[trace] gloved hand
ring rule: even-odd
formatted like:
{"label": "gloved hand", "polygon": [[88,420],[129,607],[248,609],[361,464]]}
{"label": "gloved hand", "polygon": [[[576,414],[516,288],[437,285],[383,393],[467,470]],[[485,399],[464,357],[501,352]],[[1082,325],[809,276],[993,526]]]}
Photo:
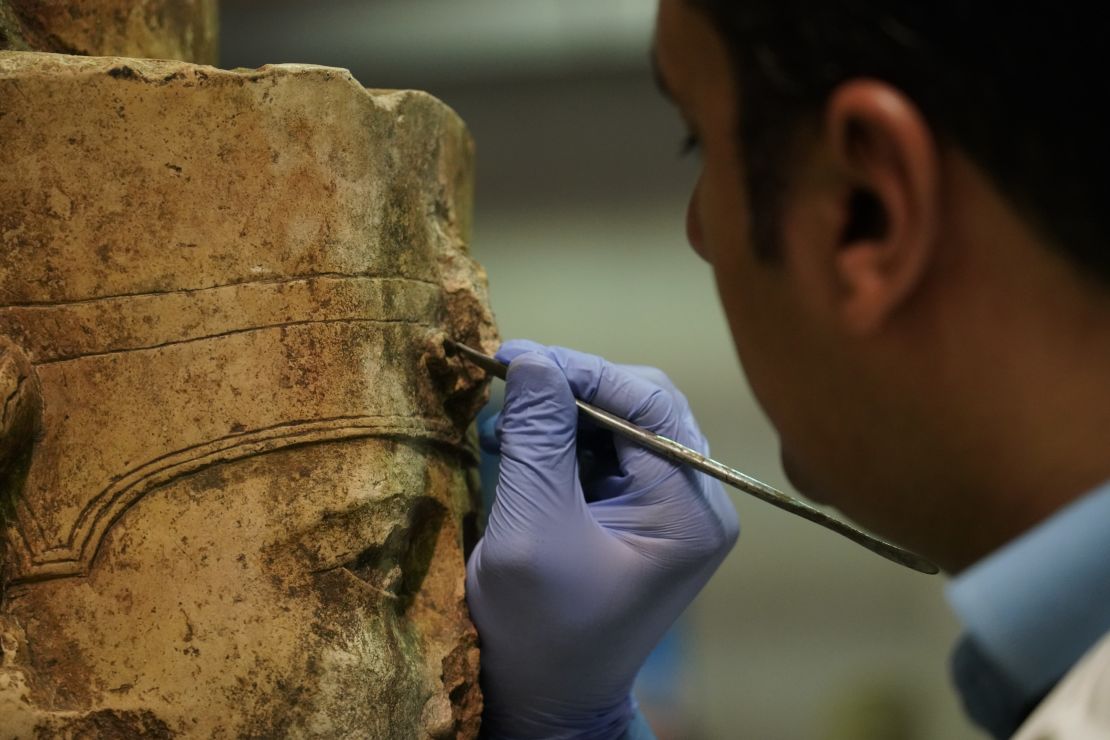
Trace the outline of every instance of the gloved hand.
{"label": "gloved hand", "polygon": [[[497,357],[509,364],[504,407],[497,425],[501,460],[496,496],[484,535],[473,552],[467,566],[467,600],[482,643],[483,736],[502,738],[615,738],[620,736],[635,712],[630,693],[636,674],[655,644],[710,577],[733,545],[739,532],[736,512],[718,482],[688,468],[678,466],[625,440],[579,427],[575,396],[708,455],[707,445],[684,398],[660,371],[613,365],[596,356],[514,340],[503,345]],[[582,483],[579,453],[593,453],[595,473]],[[589,436],[589,449],[576,449]]]}

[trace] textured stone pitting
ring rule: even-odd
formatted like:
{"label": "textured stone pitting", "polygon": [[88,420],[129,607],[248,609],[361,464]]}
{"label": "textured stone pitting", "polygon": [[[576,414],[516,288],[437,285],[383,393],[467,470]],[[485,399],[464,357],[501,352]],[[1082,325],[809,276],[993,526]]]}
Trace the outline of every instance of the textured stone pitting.
{"label": "textured stone pitting", "polygon": [[490,350],[498,343],[481,270],[467,255],[473,147],[463,124],[450,109],[422,92],[365,91],[345,70],[290,64],[237,73],[179,62],[0,51],[0,402],[0,524],[0,738],[35,732],[56,737],[237,737],[241,736],[474,737],[481,713],[476,636],[465,610],[463,546],[472,534],[475,450],[467,429],[486,392],[482,374],[441,356],[444,335]]}

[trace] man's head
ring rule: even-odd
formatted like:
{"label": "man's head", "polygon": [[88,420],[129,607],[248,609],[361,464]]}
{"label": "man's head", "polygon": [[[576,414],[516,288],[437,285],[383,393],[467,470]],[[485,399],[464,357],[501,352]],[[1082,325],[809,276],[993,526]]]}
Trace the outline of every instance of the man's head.
{"label": "man's head", "polygon": [[832,91],[853,77],[880,80],[898,89],[916,105],[940,144],[955,147],[979,166],[991,181],[1054,246],[1070,254],[1080,264],[1110,282],[1110,222],[1101,206],[1110,194],[1105,174],[1110,168],[1110,149],[1103,143],[1110,121],[1090,100],[1104,84],[1103,29],[1065,2],[1024,5],[944,1],[924,4],[913,0],[840,0],[836,2],[685,0],[686,5],[703,13],[724,40],[743,101],[738,130],[746,155],[747,175],[760,249],[771,250],[775,242],[776,195],[783,184],[786,159],[803,126],[816,124]]}
{"label": "man's head", "polygon": [[[1110,251],[1103,249],[1108,224],[1098,205],[1106,193],[1104,123],[1084,101],[1098,68],[1085,59],[1093,50],[1063,35],[1074,22],[1058,10],[1027,16],[1010,7],[1004,17],[956,4],[661,1],[656,45],[659,76],[703,150],[703,169],[687,214],[690,241],[713,266],[724,309],[754,391],[781,435],[786,466],[798,486],[956,570],[1027,527],[1108,473],[1102,463],[1080,461],[1086,441],[1068,450],[1046,420],[1063,414],[1073,418],[1075,436],[1090,436],[1110,415],[1089,401],[1101,384],[1091,369],[1110,359],[1099,349],[1110,332]],[[1064,377],[1070,384],[1049,399],[1035,390]],[[1018,449],[1027,458],[1009,468],[999,463]]]}

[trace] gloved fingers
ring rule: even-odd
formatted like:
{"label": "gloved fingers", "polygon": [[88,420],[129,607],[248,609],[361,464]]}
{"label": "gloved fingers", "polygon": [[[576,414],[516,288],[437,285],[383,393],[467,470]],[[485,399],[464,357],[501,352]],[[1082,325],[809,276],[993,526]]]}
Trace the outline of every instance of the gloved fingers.
{"label": "gloved fingers", "polygon": [[[627,366],[610,363],[599,357],[559,347],[548,347],[526,340],[514,340],[503,343],[497,358],[512,362],[517,358],[530,354],[552,359],[562,372],[574,395],[655,432],[676,440],[704,454],[708,454],[708,446],[691,413],[687,400],[660,370],[643,366]],[[679,470],[675,464],[618,435],[590,433],[591,422],[580,420],[582,428],[578,435],[578,455],[586,501],[598,501],[632,494],[655,485]],[[562,422],[568,430],[571,424],[569,413]],[[605,440],[605,447],[595,444],[590,441]],[[504,430],[505,419],[503,415],[499,430]]]}
{"label": "gloved fingers", "polygon": [[502,343],[495,354],[495,358],[503,363],[510,364],[518,356],[526,352],[534,352],[545,355],[547,348],[546,346],[530,340],[522,339],[511,339]]}
{"label": "gloved fingers", "polygon": [[[599,426],[588,417],[580,415],[576,446],[579,479],[584,490],[585,500],[591,502],[621,495],[627,491],[628,477],[622,469],[622,464],[618,454],[613,432]],[[500,440],[501,412],[480,419],[478,426],[479,443],[483,452],[490,455],[500,455]]]}
{"label": "gloved fingers", "polygon": [[592,404],[660,434],[666,434],[688,419],[692,420],[687,399],[661,370],[647,366],[613,364],[598,356],[556,346],[547,346],[528,340],[508,340],[502,344],[496,354],[497,359],[509,363],[523,353],[532,352],[545,355],[555,361],[563,371],[575,397]]}
{"label": "gloved fingers", "polygon": [[[685,395],[679,390],[665,373],[657,368],[639,365],[618,365],[617,367],[639,375],[649,382],[657,385],[669,393],[678,410],[682,420],[678,432],[672,439],[706,456],[710,455],[709,445],[698,425]],[[617,447],[623,451],[636,446],[624,439]]]}
{"label": "gloved fingers", "polygon": [[[612,431],[599,426],[589,417],[580,414],[576,445],[580,478],[584,481],[595,480],[608,476],[620,474],[619,466]],[[500,455],[501,411],[481,418],[478,424],[478,435],[480,447],[484,453],[491,455]]]}
{"label": "gloved fingers", "polygon": [[[633,471],[652,469],[663,471],[673,470],[676,465],[637,442],[615,434],[614,443],[617,456],[620,461],[622,470]],[[711,454],[708,443],[701,433],[693,416],[687,412],[679,423],[675,423],[670,433],[659,432],[665,436],[707,457]]]}
{"label": "gloved fingers", "polygon": [[[505,347],[507,357],[539,347],[540,352],[555,361],[563,371],[575,396],[648,429],[685,444],[705,454],[707,446],[694,420],[685,398],[662,372],[652,368],[616,365],[596,356],[559,347],[545,347],[529,342],[510,342]],[[593,469],[594,474],[583,479],[586,501],[596,501],[624,496],[654,486],[678,470],[673,463],[618,435],[609,437],[608,457],[615,457],[615,464]],[[590,439],[590,434],[580,434],[580,442]]]}
{"label": "gloved fingers", "polygon": [[653,542],[671,541],[677,549],[668,550],[672,556],[682,551],[696,557],[725,548],[731,548],[739,532],[738,516],[731,499],[720,483],[690,469],[679,470],[661,485],[631,491],[625,495],[592,502],[589,507],[592,517],[607,531],[626,534],[638,540],[638,549],[651,549]]}
{"label": "gloved fingers", "polygon": [[[670,395],[682,420],[679,427],[680,431],[673,439],[703,455],[710,456],[708,444],[701,432],[686,397],[663,371],[650,366],[621,364],[617,367],[637,375],[667,391]],[[617,445],[618,451],[627,456],[646,452],[640,446],[626,440],[621,440]]]}
{"label": "gloved fingers", "polygon": [[[599,357],[553,346],[548,351],[566,374],[571,387],[577,397],[652,431],[684,443],[688,441],[684,431],[684,423],[689,415],[688,405],[682,396],[650,381],[643,367],[633,369],[608,362]],[[595,501],[619,497],[655,485],[676,471],[675,464],[614,433],[611,438],[617,464],[606,478],[586,482],[586,500]],[[673,389],[668,379],[667,385]]]}
{"label": "gloved fingers", "polygon": [[562,369],[573,392],[576,397],[657,433],[672,437],[682,420],[682,406],[669,391],[636,373],[609,362],[600,357],[560,347],[548,347],[546,352]]}
{"label": "gloved fingers", "polygon": [[542,354],[526,351],[513,358],[507,375],[504,406],[500,414],[499,431],[501,460],[495,508],[502,503],[517,515],[539,514],[563,508],[576,501],[582,505],[582,495],[577,475],[576,449],[578,413],[571,390],[561,370],[552,359]]}
{"label": "gloved fingers", "polygon": [[[646,366],[612,364],[601,360],[595,364],[590,356],[554,347],[557,359],[567,372],[573,390],[586,389],[593,394],[592,403],[645,428],[679,442],[703,454],[708,454],[708,444],[699,429],[685,397],[662,371]],[[634,441],[614,433],[612,440],[621,475],[611,476],[598,484],[593,492],[587,491],[587,500],[604,500],[632,494],[657,484],[677,471],[678,466]],[[590,375],[598,368],[597,375]]]}
{"label": "gloved fingers", "polygon": [[[612,437],[612,453],[618,462],[615,468],[611,467],[609,476],[591,481],[583,479],[587,502],[636,497],[638,506],[650,506],[672,495],[684,486],[676,481],[675,485],[660,486],[666,479],[679,474],[694,474],[692,469],[669,460],[638,443],[615,433]],[[691,413],[687,410],[682,422],[671,438],[703,455],[709,456],[709,444],[700,431]],[[650,488],[654,493],[644,495]]]}
{"label": "gloved fingers", "polygon": [[672,397],[684,415],[690,413],[690,407],[687,398],[674,384],[666,373],[659,369],[651,366],[628,364],[616,364],[618,368],[635,374],[667,391]]}

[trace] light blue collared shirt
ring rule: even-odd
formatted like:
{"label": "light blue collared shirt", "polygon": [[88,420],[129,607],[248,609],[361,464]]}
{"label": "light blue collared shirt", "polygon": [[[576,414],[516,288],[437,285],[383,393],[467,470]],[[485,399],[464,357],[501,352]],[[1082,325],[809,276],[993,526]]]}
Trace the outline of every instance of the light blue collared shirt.
{"label": "light blue collared shirt", "polygon": [[[975,564],[949,582],[946,595],[965,630],[1022,694],[1017,703],[1039,699],[1110,630],[1110,481],[1069,505],[1033,529]],[[649,727],[638,713],[622,740],[654,740]]]}
{"label": "light blue collared shirt", "polygon": [[1096,490],[1062,509],[1033,529],[967,569],[947,585],[947,598],[969,635],[1028,701],[1039,698],[1110,630],[1110,480]]}

